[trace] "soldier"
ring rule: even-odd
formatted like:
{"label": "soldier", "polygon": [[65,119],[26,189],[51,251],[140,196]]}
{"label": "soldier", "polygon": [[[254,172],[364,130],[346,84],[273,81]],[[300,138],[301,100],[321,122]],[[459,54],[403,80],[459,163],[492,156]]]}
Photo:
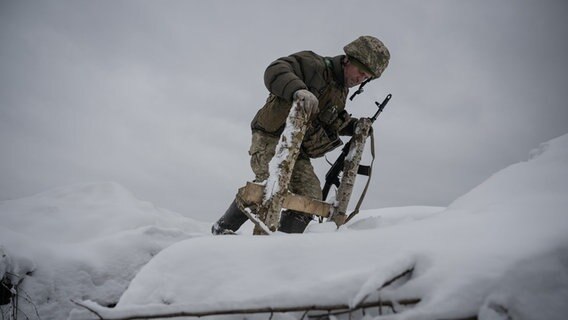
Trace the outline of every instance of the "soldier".
{"label": "soldier", "polygon": [[[320,157],[341,145],[340,135],[352,135],[357,121],[344,109],[349,88],[359,85],[364,81],[379,78],[388,65],[390,53],[381,41],[371,36],[362,36],[343,47],[345,54],[332,57],[322,57],[311,51],[303,51],[278,59],[270,64],[264,73],[264,82],[270,93],[263,107],[258,111],[251,124],[252,132],[252,143],[249,150],[251,167],[255,175],[255,182],[263,182],[269,177],[268,165],[273,156],[292,104],[297,100],[303,101],[302,106],[310,116],[307,130],[302,144],[300,153],[294,166],[289,186],[291,192],[316,199],[321,201],[322,193],[320,182],[309,159]],[[243,212],[243,202],[238,195],[224,214],[212,227],[212,234],[232,234],[248,219]],[[279,230],[288,233],[302,233],[312,218],[308,215],[285,209],[282,213]]]}

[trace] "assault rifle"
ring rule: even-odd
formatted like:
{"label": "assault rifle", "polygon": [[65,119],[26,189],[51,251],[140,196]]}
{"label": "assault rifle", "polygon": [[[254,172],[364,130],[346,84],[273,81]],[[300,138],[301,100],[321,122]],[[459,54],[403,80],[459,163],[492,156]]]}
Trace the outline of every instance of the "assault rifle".
{"label": "assault rifle", "polygon": [[[339,175],[343,171],[345,159],[349,152],[351,143],[352,140],[349,140],[342,149],[341,153],[326,174],[325,179],[325,184],[322,191],[323,201],[326,200],[332,185],[339,187],[340,183]],[[391,98],[393,96],[389,93],[380,105],[376,100],[375,103],[378,108],[377,112],[370,119],[372,123],[374,123]],[[357,173],[363,175],[370,176],[371,166],[362,166],[360,165]]]}

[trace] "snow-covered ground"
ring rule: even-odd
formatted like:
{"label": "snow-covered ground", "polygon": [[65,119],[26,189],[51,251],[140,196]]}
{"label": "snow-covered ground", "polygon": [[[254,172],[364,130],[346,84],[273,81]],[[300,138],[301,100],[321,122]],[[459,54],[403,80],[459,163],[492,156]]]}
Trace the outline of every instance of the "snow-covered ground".
{"label": "snow-covered ground", "polygon": [[[0,263],[0,278],[8,277],[13,285],[18,283],[19,302],[17,307],[23,311],[18,319],[26,319],[25,314],[31,319],[66,319],[73,306],[70,299],[92,299],[104,305],[114,305],[141,267],[160,251],[171,244],[206,233],[208,225],[156,207],[149,203],[138,200],[126,189],[115,183],[92,183],[59,188],[26,198],[0,202],[0,250],[3,254]],[[9,319],[11,305],[4,305],[0,319]]]}
{"label": "snow-covered ground", "polygon": [[[251,236],[251,225],[246,226],[239,236],[208,236],[208,223],[200,223],[135,199],[127,190],[114,183],[88,184],[59,189],[31,197],[0,203],[0,243],[5,254],[0,261],[0,273],[19,283],[20,307],[32,319],[36,318],[31,302],[21,300],[28,297],[44,319],[98,319],[92,312],[72,305],[70,298],[80,302],[109,319],[149,314],[158,315],[240,309],[343,305],[354,307],[378,301],[393,302],[396,314],[388,307],[382,307],[385,315],[379,316],[377,306],[353,313],[351,318],[406,319],[459,319],[477,316],[481,319],[566,319],[568,312],[568,163],[568,134],[543,144],[531,153],[530,159],[505,168],[445,208],[415,206],[363,211],[347,225],[337,230],[330,224],[313,223],[304,235]],[[299,319],[303,311],[275,315],[272,319]],[[246,315],[246,319],[267,319],[269,314]],[[243,315],[215,316],[224,319],[244,319]],[[404,275],[392,284],[383,286],[398,275]],[[350,315],[339,315],[338,319],[347,319]]]}

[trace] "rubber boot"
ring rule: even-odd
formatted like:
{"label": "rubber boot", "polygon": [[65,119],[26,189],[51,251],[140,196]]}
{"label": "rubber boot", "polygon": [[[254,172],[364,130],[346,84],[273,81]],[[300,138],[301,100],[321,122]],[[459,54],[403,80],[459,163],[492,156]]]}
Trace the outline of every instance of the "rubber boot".
{"label": "rubber boot", "polygon": [[303,233],[309,223],[312,219],[312,217],[308,215],[300,213],[290,210],[284,210],[281,215],[280,226],[278,230],[287,233]]}
{"label": "rubber boot", "polygon": [[230,234],[234,234],[248,219],[246,215],[239,209],[236,203],[236,200],[233,201],[222,217],[213,225],[211,230],[213,235]]}

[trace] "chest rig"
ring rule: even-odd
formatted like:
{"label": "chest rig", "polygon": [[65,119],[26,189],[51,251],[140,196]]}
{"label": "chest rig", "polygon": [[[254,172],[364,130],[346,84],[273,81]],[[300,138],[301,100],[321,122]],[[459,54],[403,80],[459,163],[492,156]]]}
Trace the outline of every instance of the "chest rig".
{"label": "chest rig", "polygon": [[[318,98],[320,111],[315,119],[310,122],[302,146],[302,151],[311,158],[315,158],[320,157],[343,144],[339,136],[339,132],[350,121],[350,116],[345,110],[345,106],[348,90],[333,80],[327,86],[320,90]],[[325,60],[328,72],[332,72],[332,65],[330,60],[326,58]]]}

